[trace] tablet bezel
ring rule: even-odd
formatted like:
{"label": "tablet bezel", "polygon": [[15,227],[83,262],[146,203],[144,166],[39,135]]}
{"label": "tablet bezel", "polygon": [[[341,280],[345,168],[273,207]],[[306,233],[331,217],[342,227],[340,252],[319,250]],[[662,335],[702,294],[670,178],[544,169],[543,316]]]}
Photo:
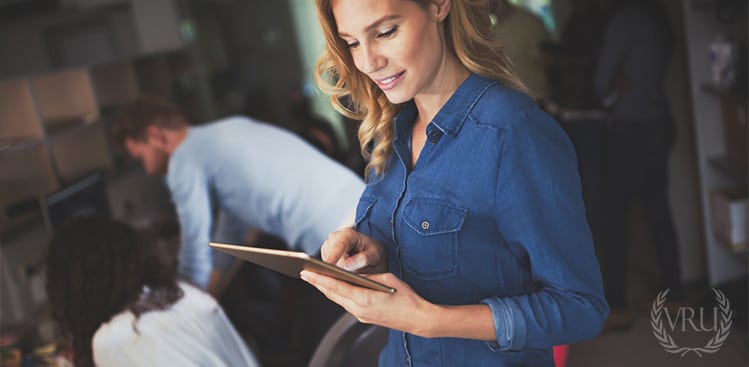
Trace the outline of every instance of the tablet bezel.
{"label": "tablet bezel", "polygon": [[326,263],[303,252],[279,250],[253,246],[211,242],[210,247],[229,254],[247,261],[296,278],[300,278],[299,274],[303,269],[330,276],[353,284],[371,289],[388,293],[395,293],[395,289],[360,275],[331,264]]}

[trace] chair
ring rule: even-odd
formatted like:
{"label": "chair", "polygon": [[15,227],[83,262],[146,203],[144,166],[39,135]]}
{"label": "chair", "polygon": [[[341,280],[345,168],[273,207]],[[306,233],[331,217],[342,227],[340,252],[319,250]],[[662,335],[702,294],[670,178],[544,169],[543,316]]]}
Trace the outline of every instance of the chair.
{"label": "chair", "polygon": [[565,345],[553,346],[553,355],[555,363],[555,367],[566,367],[568,358],[569,350],[569,345]]}
{"label": "chair", "polygon": [[313,354],[308,367],[347,367],[351,366],[364,367],[377,367],[379,353],[386,344],[388,331],[384,328],[379,326],[360,323],[355,317],[348,313],[344,313],[331,327],[319,343]]}
{"label": "chair", "polygon": [[[347,367],[351,366],[366,367],[377,367],[378,357],[380,352],[387,342],[387,329],[374,325],[360,323],[354,316],[346,312],[333,324],[318,345],[307,367]],[[567,363],[569,345],[560,345],[553,348],[555,367],[565,367]]]}

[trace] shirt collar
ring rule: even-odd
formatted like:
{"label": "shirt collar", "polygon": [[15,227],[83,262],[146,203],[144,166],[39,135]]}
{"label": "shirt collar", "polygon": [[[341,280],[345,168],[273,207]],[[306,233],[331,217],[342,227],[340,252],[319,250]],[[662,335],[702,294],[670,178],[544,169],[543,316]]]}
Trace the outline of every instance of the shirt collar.
{"label": "shirt collar", "polygon": [[[457,135],[465,120],[475,104],[487,88],[497,82],[493,80],[471,73],[468,77],[456,90],[439,111],[432,121],[435,126],[445,134],[453,137]],[[394,120],[395,126],[396,140],[408,133],[418,113],[414,102],[411,100],[405,104],[401,111],[396,115]]]}

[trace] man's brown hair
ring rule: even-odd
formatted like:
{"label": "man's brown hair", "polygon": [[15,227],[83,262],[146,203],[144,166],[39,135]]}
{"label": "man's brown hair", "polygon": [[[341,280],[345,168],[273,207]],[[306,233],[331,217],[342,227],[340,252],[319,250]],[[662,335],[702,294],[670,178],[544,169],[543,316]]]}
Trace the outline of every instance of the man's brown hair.
{"label": "man's brown hair", "polygon": [[169,129],[175,129],[183,127],[188,124],[186,118],[177,105],[162,97],[154,95],[141,95],[133,102],[122,109],[111,122],[111,126],[114,140],[118,144],[124,144],[126,139],[130,139],[138,141],[146,141],[146,128],[151,125]]}

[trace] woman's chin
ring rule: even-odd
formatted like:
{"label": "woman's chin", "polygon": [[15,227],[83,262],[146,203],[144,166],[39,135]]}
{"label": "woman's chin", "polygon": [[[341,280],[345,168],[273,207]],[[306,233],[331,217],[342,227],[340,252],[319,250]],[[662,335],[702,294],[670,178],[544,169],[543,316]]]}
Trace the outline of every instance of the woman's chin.
{"label": "woman's chin", "polygon": [[412,98],[412,96],[407,95],[404,93],[400,93],[396,91],[392,90],[388,90],[390,91],[384,91],[385,94],[388,100],[393,104],[401,104],[410,101]]}

